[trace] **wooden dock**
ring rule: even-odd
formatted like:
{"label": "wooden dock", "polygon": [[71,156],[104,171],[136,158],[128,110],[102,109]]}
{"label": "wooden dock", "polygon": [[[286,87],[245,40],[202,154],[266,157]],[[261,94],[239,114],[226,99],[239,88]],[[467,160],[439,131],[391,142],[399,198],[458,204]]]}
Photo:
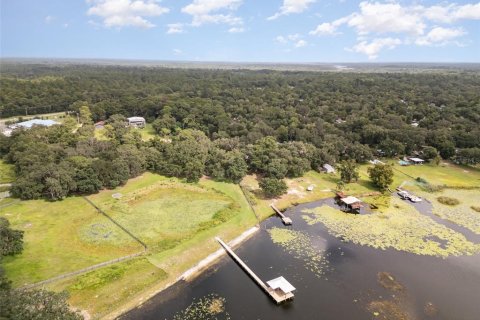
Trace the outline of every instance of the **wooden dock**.
{"label": "wooden dock", "polygon": [[285,293],[280,290],[276,290],[271,288],[264,283],[242,260],[235,254],[231,248],[218,237],[214,239],[216,239],[220,244],[227,252],[240,266],[257,284],[260,288],[266,292],[277,304],[279,304],[294,297],[293,293],[289,292]]}
{"label": "wooden dock", "polygon": [[280,216],[284,225],[290,225],[292,224],[292,220],[288,217],[287,217],[278,209],[272,204],[270,204],[271,208]]}

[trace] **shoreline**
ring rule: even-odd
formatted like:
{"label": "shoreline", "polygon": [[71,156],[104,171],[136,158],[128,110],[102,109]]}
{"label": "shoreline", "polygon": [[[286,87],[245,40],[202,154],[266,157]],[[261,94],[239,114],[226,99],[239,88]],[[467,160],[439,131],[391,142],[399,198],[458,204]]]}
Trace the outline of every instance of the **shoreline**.
{"label": "shoreline", "polygon": [[[220,258],[228,253],[222,248],[220,248],[196,263],[195,265],[184,272],[173,281],[169,282],[160,288],[147,293],[136,301],[131,303],[127,308],[123,308],[119,310],[114,311],[102,318],[107,319],[115,319],[127,313],[132,310],[141,306],[155,296],[165,291],[181,281],[185,281],[187,283],[192,281],[198,277],[207,269],[217,263]],[[233,248],[237,247],[249,239],[260,230],[259,224],[248,229],[227,243]]]}

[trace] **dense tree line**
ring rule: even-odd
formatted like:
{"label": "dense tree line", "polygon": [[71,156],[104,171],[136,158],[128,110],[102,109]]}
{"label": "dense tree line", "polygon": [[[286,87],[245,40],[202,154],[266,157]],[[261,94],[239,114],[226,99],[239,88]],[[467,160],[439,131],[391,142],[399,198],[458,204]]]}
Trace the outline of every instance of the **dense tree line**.
{"label": "dense tree line", "polygon": [[[273,180],[299,176],[311,169],[318,170],[325,163],[341,162],[340,171],[347,175],[353,164],[343,160],[352,160],[360,164],[377,156],[395,157],[420,152],[426,159],[438,162],[440,157],[467,164],[479,163],[480,144],[480,77],[477,73],[383,74],[291,72],[232,70],[196,70],[130,67],[19,65],[6,65],[0,79],[0,116],[7,116],[50,111],[71,111],[83,125],[77,130],[74,117],[67,117],[64,125],[16,132],[10,139],[0,134],[0,153],[9,163],[14,163],[18,178],[11,191],[14,195],[26,199],[45,197],[54,200],[73,194],[93,193],[103,188],[113,188],[147,170],[196,182],[203,174],[219,180],[238,182],[248,172],[256,173],[269,182],[262,185],[281,186]],[[125,116],[145,116],[159,136],[148,142],[142,141],[140,133],[125,126]],[[93,122],[107,119],[106,130],[108,141],[95,140]]]}

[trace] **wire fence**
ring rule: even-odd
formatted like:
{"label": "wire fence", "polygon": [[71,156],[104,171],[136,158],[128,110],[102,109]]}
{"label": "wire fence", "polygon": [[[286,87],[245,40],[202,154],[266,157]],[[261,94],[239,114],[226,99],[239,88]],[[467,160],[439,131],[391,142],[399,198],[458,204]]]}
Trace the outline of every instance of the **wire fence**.
{"label": "wire fence", "polygon": [[35,283],[24,286],[19,289],[21,290],[26,290],[41,286],[57,281],[77,275],[81,274],[98,269],[103,267],[121,262],[132,259],[141,255],[145,252],[140,252],[131,255],[125,256],[104,262],[94,265],[88,267],[83,269],[64,274],[51,278]]}
{"label": "wire fence", "polygon": [[83,196],[84,201],[85,200],[96,209],[96,210],[107,218],[120,228],[141,245],[143,246],[145,251],[147,250],[147,245],[141,240],[133,234],[127,229],[121,225],[121,224],[116,221],[100,208],[96,205],[89,199],[87,197]]}

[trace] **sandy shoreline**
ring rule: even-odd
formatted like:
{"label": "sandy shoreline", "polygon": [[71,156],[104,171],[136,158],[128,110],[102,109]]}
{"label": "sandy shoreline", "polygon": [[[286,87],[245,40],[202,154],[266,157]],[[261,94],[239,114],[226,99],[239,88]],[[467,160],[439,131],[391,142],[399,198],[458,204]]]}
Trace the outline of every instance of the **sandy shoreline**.
{"label": "sandy shoreline", "polygon": [[[183,273],[173,281],[168,283],[160,289],[152,291],[141,298],[136,302],[132,304],[127,308],[116,311],[106,316],[105,319],[114,319],[129,311],[138,307],[156,295],[161,293],[175,284],[180,281],[184,281],[189,282],[201,275],[203,271],[215,264],[221,257],[227,254],[223,248],[220,248],[200,261],[194,266]],[[242,234],[230,241],[228,243],[230,247],[235,248],[247,240],[261,229],[257,226],[255,226],[246,230]]]}

